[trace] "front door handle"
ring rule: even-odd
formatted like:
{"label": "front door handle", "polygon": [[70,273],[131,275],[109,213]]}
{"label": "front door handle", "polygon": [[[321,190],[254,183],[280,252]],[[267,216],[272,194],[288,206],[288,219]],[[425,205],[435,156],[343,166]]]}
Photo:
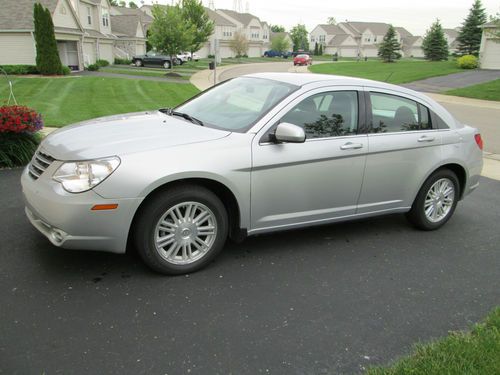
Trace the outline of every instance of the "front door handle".
{"label": "front door handle", "polygon": [[355,143],[349,142],[347,143],[346,143],[339,148],[342,150],[360,149],[363,147],[363,144],[359,143]]}
{"label": "front door handle", "polygon": [[418,140],[418,142],[432,142],[436,139],[434,137],[430,137],[423,135],[425,136],[420,137]]}

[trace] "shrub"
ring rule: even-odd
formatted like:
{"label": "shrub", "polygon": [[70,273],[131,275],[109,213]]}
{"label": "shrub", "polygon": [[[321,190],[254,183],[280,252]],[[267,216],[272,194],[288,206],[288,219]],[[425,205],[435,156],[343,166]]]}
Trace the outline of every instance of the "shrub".
{"label": "shrub", "polygon": [[457,66],[463,69],[474,69],[478,67],[478,58],[472,55],[465,55],[457,59]]}
{"label": "shrub", "polygon": [[109,65],[109,61],[101,59],[100,59],[96,61],[96,65],[98,65],[100,67],[105,67]]}
{"label": "shrub", "polygon": [[91,64],[86,67],[86,69],[89,71],[98,71],[100,67],[98,66],[100,65],[95,64]]}
{"label": "shrub", "polygon": [[129,59],[115,58],[114,60],[114,64],[121,65],[129,65],[133,62]]}
{"label": "shrub", "polygon": [[62,70],[62,74],[65,75],[69,75],[71,73],[71,69],[67,66],[63,66]]}
{"label": "shrub", "polygon": [[12,75],[20,75],[35,74],[39,74],[38,70],[37,70],[36,66],[30,65],[2,65],[0,68],[2,68],[7,74]]}
{"label": "shrub", "polygon": [[40,114],[28,107],[15,105],[17,106],[4,106],[0,107],[0,167],[12,167],[26,164],[29,162],[37,148],[41,137],[37,132],[43,127],[43,121]]}

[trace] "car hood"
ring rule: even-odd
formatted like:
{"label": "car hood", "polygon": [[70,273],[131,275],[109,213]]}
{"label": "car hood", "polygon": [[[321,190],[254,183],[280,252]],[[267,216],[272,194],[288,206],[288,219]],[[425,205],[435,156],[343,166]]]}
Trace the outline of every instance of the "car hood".
{"label": "car hood", "polygon": [[205,127],[191,123],[177,117],[168,116],[158,111],[152,111],[109,116],[82,122],[57,130],[44,139],[41,146],[44,152],[59,160],[81,160],[133,153],[156,149],[208,141],[226,137],[230,132]]}

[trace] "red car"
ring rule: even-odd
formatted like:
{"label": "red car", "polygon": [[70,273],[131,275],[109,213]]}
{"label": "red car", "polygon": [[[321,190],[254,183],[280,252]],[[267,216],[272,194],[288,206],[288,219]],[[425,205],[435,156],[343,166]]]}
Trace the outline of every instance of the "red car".
{"label": "red car", "polygon": [[312,65],[312,58],[310,55],[304,54],[300,54],[296,56],[295,56],[293,61],[294,65],[294,66],[299,65]]}

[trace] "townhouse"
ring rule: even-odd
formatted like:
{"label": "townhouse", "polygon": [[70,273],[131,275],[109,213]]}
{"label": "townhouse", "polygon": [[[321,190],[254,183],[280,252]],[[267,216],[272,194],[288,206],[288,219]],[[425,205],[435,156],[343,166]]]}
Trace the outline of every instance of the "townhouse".
{"label": "townhouse", "polygon": [[[50,11],[54,25],[54,29],[60,57],[63,64],[74,70],[81,70],[86,66],[101,59],[113,62],[115,57],[129,57],[135,54],[145,53],[145,33],[139,10],[135,16],[128,15],[126,19],[119,15],[112,16],[113,9],[108,0],[36,0]],[[0,65],[17,64],[35,65],[36,51],[34,38],[33,11],[35,0],[2,0],[2,10],[0,14]]]}
{"label": "townhouse", "polygon": [[[241,13],[231,10],[205,8],[209,17],[214,23],[214,31],[210,38],[200,50],[196,52],[200,57],[206,57],[210,55],[214,55],[217,48],[220,58],[227,58],[236,56],[230,47],[230,43],[236,33],[241,32],[245,35],[249,42],[248,57],[257,57],[262,56],[269,47],[270,37],[270,31],[269,26],[266,22],[262,22],[258,17],[248,13]],[[140,8],[147,16],[152,16],[152,5],[144,5]]]}
{"label": "townhouse", "polygon": [[[337,54],[344,57],[376,57],[378,52],[378,45],[383,39],[390,25],[385,23],[365,22],[342,22],[335,25],[318,25],[310,32],[310,48],[314,49],[314,43],[323,44],[325,53],[330,54]],[[401,27],[395,27],[397,41],[403,44],[404,39],[413,36],[410,32]]]}

